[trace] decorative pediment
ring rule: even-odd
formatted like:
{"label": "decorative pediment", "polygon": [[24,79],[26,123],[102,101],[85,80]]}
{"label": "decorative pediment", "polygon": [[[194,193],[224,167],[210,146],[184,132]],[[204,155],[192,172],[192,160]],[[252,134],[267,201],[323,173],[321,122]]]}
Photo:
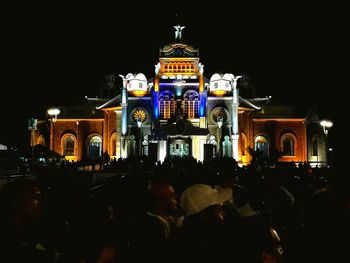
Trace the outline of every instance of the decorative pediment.
{"label": "decorative pediment", "polygon": [[160,49],[160,57],[199,57],[199,53],[198,49],[195,49],[190,45],[185,44],[181,43],[175,43],[167,45]]}

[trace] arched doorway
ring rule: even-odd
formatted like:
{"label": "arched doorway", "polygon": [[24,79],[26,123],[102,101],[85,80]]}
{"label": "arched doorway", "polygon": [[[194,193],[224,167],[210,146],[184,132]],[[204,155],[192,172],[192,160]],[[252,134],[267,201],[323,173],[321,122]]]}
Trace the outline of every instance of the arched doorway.
{"label": "arched doorway", "polygon": [[257,154],[257,157],[259,157],[259,159],[268,159],[269,157],[269,142],[266,136],[262,135],[259,135],[255,137],[254,144],[254,149]]}
{"label": "arched doorway", "polygon": [[96,135],[96,136],[91,137],[88,144],[88,157],[92,159],[94,159],[98,158],[102,156],[102,141],[101,137]]}
{"label": "arched doorway", "polygon": [[232,144],[230,140],[229,136],[226,135],[224,138],[224,141],[222,143],[222,149],[223,157],[232,157]]}

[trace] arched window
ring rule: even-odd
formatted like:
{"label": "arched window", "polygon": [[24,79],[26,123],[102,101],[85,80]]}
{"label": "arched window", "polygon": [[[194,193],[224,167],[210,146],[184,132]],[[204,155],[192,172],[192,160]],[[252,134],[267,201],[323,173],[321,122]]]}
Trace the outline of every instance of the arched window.
{"label": "arched window", "polygon": [[212,145],[212,156],[217,156],[218,152],[217,154],[217,144],[216,137],[213,135],[209,135],[208,139],[207,140],[207,144],[208,144]]}
{"label": "arched window", "polygon": [[198,116],[199,99],[199,95],[196,91],[190,90],[186,92],[185,92],[184,96],[183,105],[183,111],[184,115],[188,117],[190,119],[199,117]]}
{"label": "arched window", "polygon": [[188,116],[188,99],[185,98],[182,103],[183,105],[182,104],[183,110],[183,114],[184,116]]}
{"label": "arched window", "polygon": [[130,135],[129,139],[127,143],[127,156],[135,156],[136,152],[136,142],[135,137],[134,135]]}
{"label": "arched window", "polygon": [[116,156],[116,150],[117,136],[116,132],[114,132],[111,137],[110,140],[110,155],[112,156]]}
{"label": "arched window", "polygon": [[45,146],[46,145],[44,136],[42,135],[41,134],[38,138],[38,143],[36,144],[39,144],[43,146]]}
{"label": "arched window", "polygon": [[315,133],[315,135],[313,135],[312,140],[312,156],[318,156],[318,152],[319,142],[318,137]]}
{"label": "arched window", "polygon": [[63,155],[66,156],[74,156],[75,154],[75,138],[74,136],[70,134],[66,134],[62,139],[63,151]]}
{"label": "arched window", "polygon": [[241,137],[240,140],[241,138],[240,142],[241,142],[240,144],[241,156],[246,156],[247,148],[247,138],[245,134],[243,133],[241,133]]}
{"label": "arched window", "polygon": [[102,140],[100,136],[96,135],[92,137],[91,137],[88,144],[88,154],[89,158],[93,158],[91,159],[97,158],[102,156]]}
{"label": "arched window", "polygon": [[256,153],[258,159],[267,159],[269,156],[269,143],[267,137],[263,135],[259,135],[255,137],[254,144],[254,149]]}
{"label": "arched window", "polygon": [[224,141],[222,143],[222,151],[223,157],[232,157],[232,144],[229,138],[230,137],[226,135],[224,138]]}
{"label": "arched window", "polygon": [[169,119],[170,117],[175,115],[175,106],[176,106],[174,93],[168,90],[166,90],[162,92],[161,93],[159,97],[159,102],[160,116],[164,118],[165,119]]}
{"label": "arched window", "polygon": [[171,116],[175,116],[176,103],[175,102],[174,98],[171,98],[170,101],[170,114]]}
{"label": "arched window", "polygon": [[164,115],[164,98],[161,96],[159,100],[159,108],[160,116],[163,117]]}
{"label": "arched window", "polygon": [[148,135],[146,135],[143,137],[142,146],[143,151],[142,149],[142,155],[144,155],[148,156],[149,143],[148,140]]}
{"label": "arched window", "polygon": [[281,139],[282,151],[282,152],[284,156],[294,156],[295,154],[295,147],[296,139],[294,135],[290,133],[287,133],[283,135]]}

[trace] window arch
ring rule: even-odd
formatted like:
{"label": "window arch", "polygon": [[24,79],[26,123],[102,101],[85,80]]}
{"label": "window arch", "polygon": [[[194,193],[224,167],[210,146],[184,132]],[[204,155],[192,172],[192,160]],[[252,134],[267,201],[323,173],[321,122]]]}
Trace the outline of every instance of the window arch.
{"label": "window arch", "polygon": [[102,141],[101,136],[97,135],[93,135],[89,137],[88,142],[88,148],[87,146],[88,152],[88,157],[94,159],[94,158],[98,158],[102,156]]}
{"label": "window arch", "polygon": [[223,157],[232,157],[232,144],[228,135],[227,134],[224,138],[224,141],[222,143],[222,151]]}
{"label": "window arch", "polygon": [[175,115],[175,109],[176,105],[174,93],[171,91],[167,90],[160,92],[159,100],[159,104],[160,116],[166,119],[169,119],[170,117]]}
{"label": "window arch", "polygon": [[216,139],[217,138],[213,135],[209,135],[207,138],[207,144],[213,145],[212,146],[212,156],[217,156],[218,153],[217,152],[218,147]]}
{"label": "window arch", "polygon": [[144,155],[148,156],[149,148],[149,146],[148,135],[144,135],[146,136],[143,136],[142,147],[142,155]]}
{"label": "window arch", "polygon": [[40,135],[38,138],[37,144],[44,146],[46,146],[46,144],[45,139],[43,135]]}
{"label": "window arch", "polygon": [[188,117],[190,119],[198,117],[199,99],[199,95],[196,91],[192,90],[186,91],[183,97],[183,111],[184,115]]}
{"label": "window arch", "polygon": [[210,144],[216,145],[217,144],[215,135],[209,134],[211,135],[208,135],[207,139],[207,143]]}
{"label": "window arch", "polygon": [[247,138],[245,134],[246,133],[241,133],[240,144],[241,156],[246,156],[247,154]]}
{"label": "window arch", "polygon": [[257,135],[254,140],[254,149],[256,153],[257,151],[257,156],[262,159],[266,159],[269,158],[269,141],[267,136],[265,135]]}
{"label": "window arch", "polygon": [[76,151],[77,153],[76,146],[76,137],[72,134],[68,133],[70,134],[65,134],[62,138],[62,155],[67,156],[76,156]]}
{"label": "window arch", "polygon": [[127,156],[135,156],[136,152],[136,142],[135,137],[134,135],[130,135],[129,139],[127,143]]}
{"label": "window arch", "polygon": [[282,152],[284,156],[293,156],[295,155],[295,151],[296,139],[294,135],[290,133],[285,133],[281,138],[281,146]]}
{"label": "window arch", "polygon": [[116,156],[116,151],[117,137],[117,133],[115,132],[111,135],[110,142],[110,155],[112,156]]}
{"label": "window arch", "polygon": [[312,140],[312,156],[318,156],[319,140],[317,135],[315,135],[317,134],[313,135]]}

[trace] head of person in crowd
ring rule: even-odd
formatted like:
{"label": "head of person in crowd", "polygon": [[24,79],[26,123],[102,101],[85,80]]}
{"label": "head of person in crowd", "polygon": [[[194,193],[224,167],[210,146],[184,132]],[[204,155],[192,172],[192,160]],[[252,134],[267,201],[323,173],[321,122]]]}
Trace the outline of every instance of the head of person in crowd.
{"label": "head of person in crowd", "polygon": [[229,199],[232,195],[232,188],[216,188],[209,185],[203,184],[195,184],[185,189],[181,196],[180,201],[181,208],[183,209],[184,213],[187,218],[193,217],[197,217],[203,223],[207,223],[222,224],[224,220],[225,213],[222,207],[223,203]]}
{"label": "head of person in crowd", "polygon": [[172,185],[168,180],[158,179],[152,179],[149,184],[147,193],[148,195],[148,211],[160,216],[168,221],[169,217],[178,215],[178,204],[177,200],[176,193]]}
{"label": "head of person in crowd", "polygon": [[11,258],[11,262],[22,262],[26,261],[31,262],[39,262],[38,260],[41,256],[37,247],[39,244],[41,237],[41,228],[39,220],[41,219],[42,205],[41,194],[39,188],[34,180],[22,178],[4,185],[0,193],[0,223],[2,227],[2,231],[0,237],[0,262],[9,262],[8,258]]}
{"label": "head of person in crowd", "polygon": [[279,263],[282,262],[283,256],[283,249],[281,244],[281,240],[277,232],[276,228],[271,225],[268,220],[262,217],[252,217],[248,218],[245,218],[242,225],[242,241],[240,244],[241,248],[239,250],[241,254],[241,258],[245,260],[245,262]]}
{"label": "head of person in crowd", "polygon": [[30,179],[20,179],[9,183],[4,186],[0,194],[0,198],[2,214],[3,218],[13,225],[21,226],[36,220],[40,217],[42,210],[42,201],[40,189],[35,181]]}

